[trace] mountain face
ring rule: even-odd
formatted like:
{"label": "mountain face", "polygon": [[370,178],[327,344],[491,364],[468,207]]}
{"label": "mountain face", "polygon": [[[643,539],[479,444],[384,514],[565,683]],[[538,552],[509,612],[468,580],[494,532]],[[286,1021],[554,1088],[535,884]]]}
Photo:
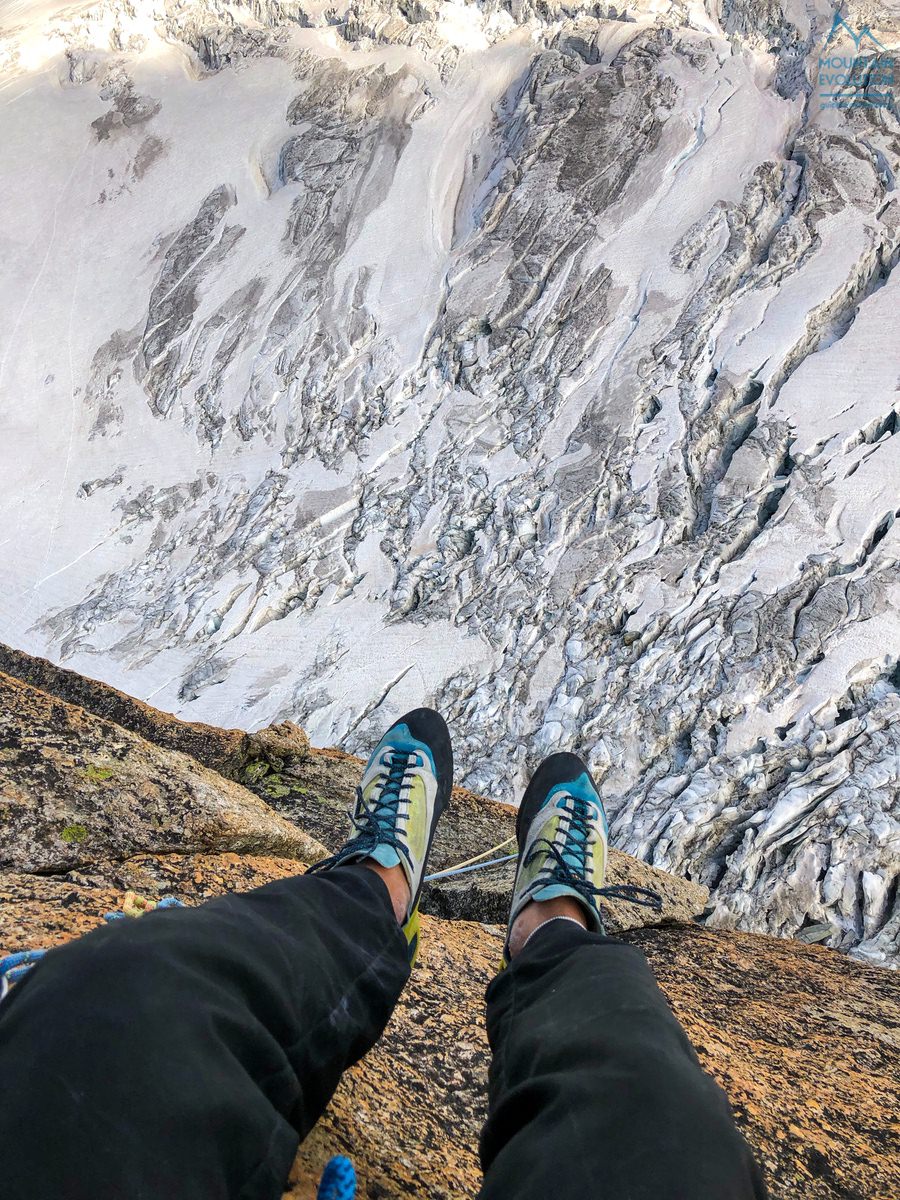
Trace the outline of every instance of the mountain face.
{"label": "mountain face", "polygon": [[[842,7],[847,30],[870,30],[858,48],[823,0],[605,4],[519,2],[223,0],[13,0],[0,14],[0,327],[2,640],[112,683],[188,719],[255,728],[285,719],[361,753],[389,720],[422,701],[439,706],[453,726],[460,783],[512,802],[543,753],[569,747],[588,758],[608,806],[616,846],[713,889],[711,923],[823,940],[879,963],[893,960],[900,941],[900,602],[899,271],[900,121],[877,83],[900,22],[874,3]],[[833,63],[876,53],[850,76]]]}

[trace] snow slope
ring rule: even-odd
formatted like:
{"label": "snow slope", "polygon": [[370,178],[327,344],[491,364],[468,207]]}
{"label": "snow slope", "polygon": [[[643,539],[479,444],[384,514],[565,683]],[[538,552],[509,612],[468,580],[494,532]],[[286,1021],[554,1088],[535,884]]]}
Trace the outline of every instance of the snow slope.
{"label": "snow slope", "polygon": [[[561,746],[585,753],[602,784],[619,846],[714,887],[714,922],[792,934],[804,929],[880,962],[897,954],[900,843],[900,524],[898,192],[900,133],[895,107],[823,108],[815,68],[834,14],[823,1],[601,5],[364,0],[345,8],[285,0],[112,0],[64,5],[13,0],[0,14],[0,172],[1,637],[196,719],[254,727],[289,715],[318,741],[363,750],[386,722],[418,702],[437,703],[452,722],[462,782],[512,801],[541,754]],[[896,6],[850,5],[846,20],[898,45]]]}

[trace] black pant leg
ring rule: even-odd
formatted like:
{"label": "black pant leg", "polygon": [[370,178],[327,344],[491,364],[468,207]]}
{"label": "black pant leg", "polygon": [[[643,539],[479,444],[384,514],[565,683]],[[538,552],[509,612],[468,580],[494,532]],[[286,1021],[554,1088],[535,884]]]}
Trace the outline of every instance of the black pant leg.
{"label": "black pant leg", "polygon": [[480,1141],[485,1177],[481,1200],[757,1200],[766,1196],[762,1176],[734,1122],[725,1095],[700,1066],[687,1037],[661,993],[643,954],[627,944],[580,929],[575,923],[557,921],[539,930],[488,990],[487,1029],[494,1056],[491,1072],[489,1116]]}
{"label": "black pant leg", "polygon": [[383,882],[364,868],[338,868],[332,872],[283,880],[245,894],[224,896],[194,909],[168,909],[117,922],[49,952],[0,1005],[0,1157],[3,1200],[279,1200],[298,1144],[322,1113],[341,1077],[379,1038],[409,974],[406,945]]}

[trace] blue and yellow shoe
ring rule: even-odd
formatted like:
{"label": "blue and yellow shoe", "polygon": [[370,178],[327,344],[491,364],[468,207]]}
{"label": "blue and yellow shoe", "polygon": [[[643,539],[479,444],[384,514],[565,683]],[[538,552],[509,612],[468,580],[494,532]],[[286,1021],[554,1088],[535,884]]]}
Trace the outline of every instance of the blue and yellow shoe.
{"label": "blue and yellow shoe", "polygon": [[448,727],[439,713],[426,707],[409,712],[388,729],[368,760],[351,815],[354,832],[339,852],[313,866],[309,874],[371,858],[385,867],[401,866],[409,884],[411,899],[403,929],[409,945],[410,962],[414,962],[418,947],[419,923],[418,903],[425,869],[438,820],[449,802],[452,787],[453,765],[451,742]]}
{"label": "blue and yellow shoe", "polygon": [[589,930],[603,933],[605,928],[597,899],[604,895],[626,899],[658,909],[662,905],[659,896],[649,890],[627,885],[604,888],[608,849],[608,822],[600,796],[588,769],[581,759],[572,753],[560,752],[547,757],[540,765],[527,788],[517,815],[516,832],[520,852],[501,967],[509,965],[509,934],[514,922],[527,903],[567,896],[574,898],[584,910]]}

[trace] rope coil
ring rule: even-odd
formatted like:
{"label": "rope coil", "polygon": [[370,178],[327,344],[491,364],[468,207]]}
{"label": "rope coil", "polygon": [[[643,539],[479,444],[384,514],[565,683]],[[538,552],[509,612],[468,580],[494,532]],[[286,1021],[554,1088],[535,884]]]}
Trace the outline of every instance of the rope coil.
{"label": "rope coil", "polygon": [[[12,953],[0,958],[0,1002],[4,999],[14,984],[18,983],[47,952],[47,948],[41,948]],[[156,901],[150,900],[132,891],[128,891],[123,899],[121,911],[114,911],[103,914],[103,920],[108,923],[125,918],[135,918],[158,908],[185,907],[183,902],[172,896],[165,896]]]}
{"label": "rope coil", "polygon": [[323,1172],[317,1189],[316,1200],[353,1200],[356,1194],[356,1175],[351,1161],[348,1157],[342,1155],[332,1157],[326,1165]]}

